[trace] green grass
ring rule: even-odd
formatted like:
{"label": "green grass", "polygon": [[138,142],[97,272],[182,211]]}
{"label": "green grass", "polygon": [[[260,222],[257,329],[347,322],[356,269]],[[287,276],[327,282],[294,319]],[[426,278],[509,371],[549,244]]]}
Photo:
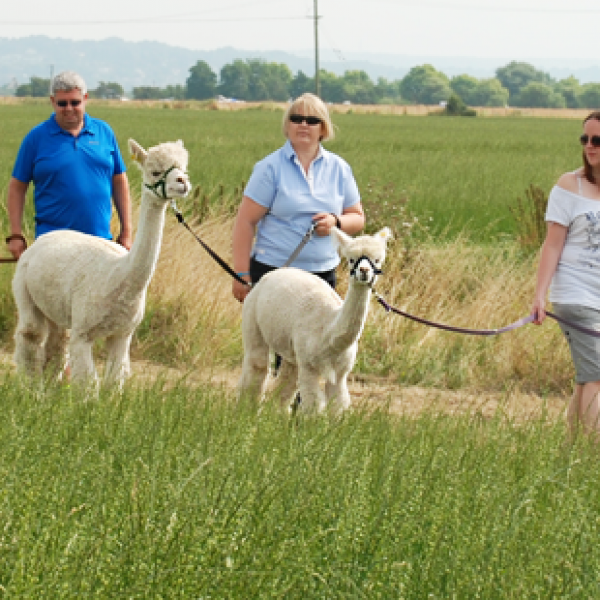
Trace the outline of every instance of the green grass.
{"label": "green grass", "polygon": [[[547,191],[561,172],[578,164],[578,122],[573,120],[520,118],[482,118],[474,119],[334,114],[339,136],[328,147],[350,160],[363,194],[369,232],[389,224],[396,238],[378,287],[388,301],[421,316],[445,323],[485,328],[503,325],[527,313],[533,291],[535,255],[521,251],[515,240],[520,231],[514,214],[509,210],[532,184]],[[401,383],[447,388],[478,388],[500,390],[514,384],[537,393],[567,391],[571,386],[572,368],[558,329],[550,324],[538,331],[531,327],[491,340],[437,333],[394,317],[382,320],[379,307],[374,307],[361,341],[356,371],[390,377]],[[133,137],[147,147],[165,140],[183,139],[190,151],[190,174],[196,188],[190,198],[179,204],[188,216],[228,217],[238,205],[243,181],[247,180],[255,162],[281,145],[280,110],[219,111],[90,105],[90,113],[111,122],[124,151],[134,197],[139,197],[140,175],[125,150],[127,137]],[[193,297],[186,307],[177,293],[168,300],[154,293],[151,285],[146,317],[134,335],[133,356],[184,367],[212,364],[239,366],[242,354],[237,306],[228,292],[217,299],[199,276],[183,285],[178,279],[167,285]],[[1,183],[5,188],[19,143],[27,130],[49,114],[49,106],[33,103],[20,105],[0,105],[5,142],[0,155]],[[0,338],[10,351],[16,313],[10,286],[14,264],[0,267]],[[186,249],[186,263],[178,266],[183,274],[206,256],[194,241]],[[414,214],[429,229],[408,237],[402,234]],[[230,250],[228,228],[216,247],[221,254]],[[33,225],[31,201],[25,218],[30,238]],[[6,214],[0,210],[0,227],[7,231]],[[436,256],[436,249],[449,256],[446,263]],[[484,295],[503,280],[495,295]],[[221,313],[210,303],[217,300],[224,309]],[[165,235],[163,257],[171,240]],[[160,281],[160,264],[153,283]],[[550,374],[545,364],[554,364]]]}
{"label": "green grass", "polygon": [[[291,421],[272,406],[236,405],[229,393],[211,386],[189,387],[185,380],[126,386],[125,392],[86,397],[74,388],[24,384],[6,373],[0,381],[3,414],[0,429],[0,598],[580,598],[599,597],[600,471],[597,449],[582,439],[566,447],[564,426],[542,418],[516,424],[501,412],[487,420],[474,408],[469,416],[437,414],[436,406],[416,417],[388,415],[385,397],[380,410],[370,413],[358,409],[338,420],[326,417]],[[387,271],[381,283],[392,288],[397,302],[427,316],[466,325],[476,316],[481,327],[502,324],[510,311],[519,316],[527,304],[530,261],[510,240],[516,229],[508,209],[532,182],[547,191],[560,173],[577,165],[577,121],[538,119],[436,119],[366,115],[334,115],[340,137],[328,147],[350,160],[364,195],[367,212],[377,224],[401,230],[399,205],[408,197],[411,211],[432,221],[433,236],[415,242],[399,273]],[[537,390],[568,388],[570,372],[565,347],[553,328],[531,328],[488,341],[428,334],[422,327],[381,317],[374,306],[360,346],[357,370],[394,376],[401,382],[486,389],[530,383]],[[221,191],[230,202],[258,159],[281,145],[278,111],[227,112],[96,107],[89,112],[111,122],[123,147],[130,136],[147,145],[182,137],[190,150],[192,179],[216,204]],[[147,317],[137,333],[138,350],[152,354],[161,343],[174,355],[180,342],[213,327],[212,333],[189,346],[203,357],[196,369],[240,363],[239,325],[232,307],[217,315],[201,280],[195,303],[209,307],[192,323],[185,308],[151,296]],[[0,187],[5,190],[21,136],[50,112],[44,105],[0,106],[3,134]],[[9,287],[14,265],[0,269],[0,334],[6,343],[14,328],[14,305]],[[511,298],[498,307],[495,295],[504,290]],[[139,191],[139,174],[131,168],[132,188]],[[26,218],[31,232],[31,207]],[[479,294],[489,288],[493,298]]]}
{"label": "green grass", "polygon": [[[577,166],[580,161],[578,139],[580,124],[577,120],[521,118],[482,118],[474,119],[414,117],[410,116],[335,114],[333,120],[338,130],[336,139],[325,146],[348,160],[354,170],[367,210],[378,201],[376,190],[391,183],[399,195],[406,196],[417,216],[433,218],[432,225],[435,232],[448,231],[452,236],[467,229],[478,241],[489,242],[500,236],[515,234],[515,222],[508,210],[532,183],[548,191],[562,172]],[[182,138],[190,151],[190,175],[193,183],[209,194],[222,187],[229,194],[246,182],[256,162],[282,145],[284,140],[280,130],[282,113],[276,110],[216,111],[181,109],[113,107],[91,104],[89,114],[106,120],[113,126],[127,161],[131,165],[126,150],[127,138],[132,137],[145,146]],[[5,189],[20,141],[28,130],[49,115],[49,107],[37,104],[0,105],[4,144],[0,154],[0,189]],[[130,169],[133,192],[139,194],[139,176],[136,169]],[[386,210],[390,225],[394,228],[396,216],[392,200]],[[367,189],[371,182],[374,192]]]}
{"label": "green grass", "polygon": [[0,518],[0,597],[13,598],[308,598],[485,598],[562,597],[585,598],[598,597],[600,478],[597,450],[582,443],[569,449],[563,446],[563,428],[540,420],[519,425],[497,418],[434,416],[433,411],[414,419],[387,416],[385,408],[370,415],[359,411],[340,420],[322,418],[292,422],[271,407],[237,406],[216,389],[189,390],[182,384],[167,392],[161,384],[87,400],[68,388],[26,389],[9,377],[0,383],[4,418],[0,423]]}

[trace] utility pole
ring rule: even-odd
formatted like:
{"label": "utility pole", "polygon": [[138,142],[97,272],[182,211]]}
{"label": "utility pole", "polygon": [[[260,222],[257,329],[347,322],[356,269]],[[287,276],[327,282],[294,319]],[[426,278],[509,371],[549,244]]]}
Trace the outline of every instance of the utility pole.
{"label": "utility pole", "polygon": [[320,91],[319,68],[319,53],[318,30],[318,18],[319,20],[318,11],[318,0],[314,0],[314,24],[315,46],[315,92],[318,97],[320,97]]}
{"label": "utility pole", "polygon": [[49,91],[49,95],[52,96],[52,84],[54,68],[54,65],[50,65],[50,74]]}

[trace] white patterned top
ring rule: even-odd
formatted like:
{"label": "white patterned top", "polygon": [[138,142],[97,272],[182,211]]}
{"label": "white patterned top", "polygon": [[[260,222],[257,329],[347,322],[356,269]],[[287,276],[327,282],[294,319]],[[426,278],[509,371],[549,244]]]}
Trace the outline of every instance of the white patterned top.
{"label": "white patterned top", "polygon": [[561,187],[555,185],[550,193],[545,220],[566,226],[568,230],[564,248],[551,284],[549,298],[551,302],[582,305],[600,310],[600,201],[584,197],[581,193],[581,178],[579,177],[579,194],[568,191]]}

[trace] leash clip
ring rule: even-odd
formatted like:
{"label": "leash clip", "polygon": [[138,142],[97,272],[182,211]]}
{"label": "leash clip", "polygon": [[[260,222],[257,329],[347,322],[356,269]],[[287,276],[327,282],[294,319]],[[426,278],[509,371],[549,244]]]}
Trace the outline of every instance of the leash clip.
{"label": "leash clip", "polygon": [[175,199],[170,199],[170,205],[177,219],[180,223],[183,223],[183,215],[179,209],[178,208]]}

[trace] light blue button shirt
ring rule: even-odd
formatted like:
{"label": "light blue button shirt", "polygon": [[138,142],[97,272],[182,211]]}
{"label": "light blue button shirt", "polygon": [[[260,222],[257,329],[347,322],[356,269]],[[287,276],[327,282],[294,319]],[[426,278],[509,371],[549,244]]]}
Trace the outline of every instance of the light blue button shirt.
{"label": "light blue button shirt", "polygon": [[[256,164],[244,192],[253,201],[268,209],[268,213],[259,222],[252,254],[256,260],[264,264],[276,267],[282,266],[300,243],[304,235],[311,225],[313,216],[320,212],[339,214],[360,202],[360,194],[350,166],[340,157],[321,147],[318,155],[311,165],[308,177],[303,171],[291,144],[288,140],[284,146]],[[312,272],[323,272],[335,268],[340,260],[329,237],[313,236],[291,266]]]}

